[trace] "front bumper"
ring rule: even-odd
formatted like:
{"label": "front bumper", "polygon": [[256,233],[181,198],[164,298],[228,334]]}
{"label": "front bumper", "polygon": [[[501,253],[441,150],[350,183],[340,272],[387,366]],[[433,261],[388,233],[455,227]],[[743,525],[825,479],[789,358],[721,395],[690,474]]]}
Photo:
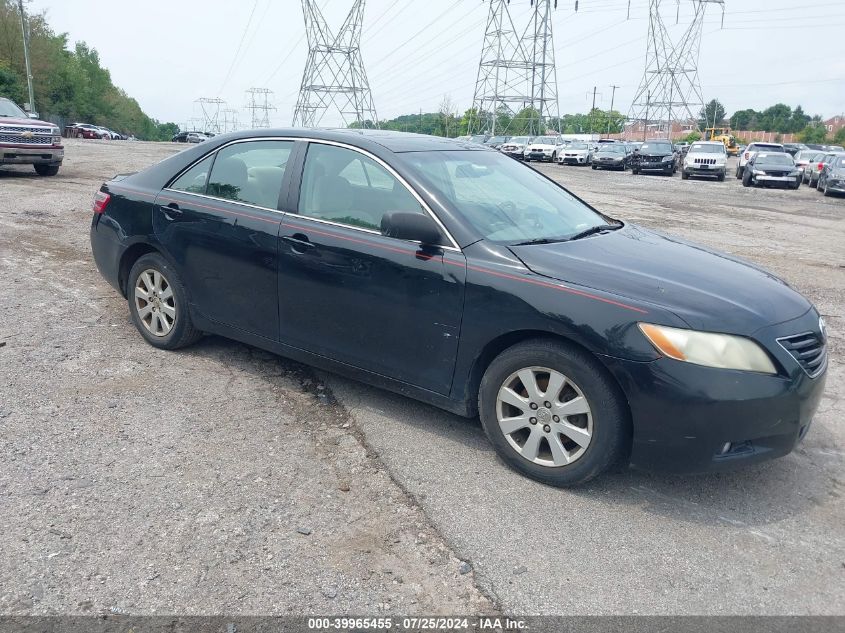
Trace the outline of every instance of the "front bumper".
{"label": "front bumper", "polygon": [[632,165],[641,172],[647,172],[651,171],[658,172],[668,172],[673,170],[673,163],[655,162],[648,162],[642,161]]}
{"label": "front bumper", "polygon": [[801,182],[801,176],[758,176],[752,175],[751,180],[753,184],[781,186],[791,186]]}
{"label": "front bumper", "polygon": [[544,152],[531,151],[524,154],[525,158],[529,160],[540,161],[553,161],[552,153],[547,154]]}
{"label": "front bumper", "polygon": [[724,176],[726,172],[726,165],[712,165],[690,164],[684,167],[684,171],[689,175],[704,176]]}
{"label": "front bumper", "polygon": [[524,159],[524,151],[520,150],[504,150],[504,149],[500,152],[510,157],[520,160]]}
{"label": "front bumper", "polygon": [[828,190],[839,193],[845,193],[845,180],[833,180],[829,179],[827,182]]}
{"label": "front bumper", "polygon": [[[709,368],[663,358],[650,362],[635,362],[605,357],[601,358],[620,384],[630,404],[633,426],[632,465],[652,470],[689,473],[727,470],[780,457],[790,453],[807,432],[823,394],[827,370],[812,379],[774,339],[818,329],[818,314],[812,309],[802,317],[758,331],[753,338],[763,345],[781,368],[781,374],[774,376],[740,371]],[[728,442],[732,448],[725,454],[720,454]]]}
{"label": "front bumper", "polygon": [[576,155],[574,156],[564,155],[559,158],[559,162],[565,164],[587,164],[587,155]]}
{"label": "front bumper", "polygon": [[64,156],[64,146],[29,146],[5,145],[0,147],[0,164],[47,164],[58,165],[62,163]]}
{"label": "front bumper", "polygon": [[598,160],[594,159],[592,163],[596,168],[610,168],[619,169],[624,165],[624,161],[620,160]]}

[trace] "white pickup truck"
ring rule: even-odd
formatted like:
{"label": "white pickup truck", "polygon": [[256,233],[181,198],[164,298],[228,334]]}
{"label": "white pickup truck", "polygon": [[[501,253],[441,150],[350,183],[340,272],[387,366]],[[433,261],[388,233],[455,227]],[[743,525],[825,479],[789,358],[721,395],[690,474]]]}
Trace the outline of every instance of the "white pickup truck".
{"label": "white pickup truck", "polygon": [[40,176],[52,176],[57,174],[64,158],[64,150],[59,128],[53,124],[32,118],[12,101],[0,97],[0,165],[9,164],[32,164]]}

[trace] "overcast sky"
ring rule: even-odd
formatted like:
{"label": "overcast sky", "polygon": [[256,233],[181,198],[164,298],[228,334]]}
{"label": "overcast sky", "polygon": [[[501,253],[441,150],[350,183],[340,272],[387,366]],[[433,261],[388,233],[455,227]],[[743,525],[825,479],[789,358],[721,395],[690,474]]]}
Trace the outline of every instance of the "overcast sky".
{"label": "overcast sky", "polygon": [[[97,49],[115,84],[137,99],[149,116],[181,124],[200,115],[195,98],[220,97],[239,110],[241,123],[248,121],[245,92],[248,87],[269,87],[277,110],[270,119],[278,126],[290,124],[307,52],[300,0],[30,0],[28,11],[46,10],[53,29],[68,33],[71,42],[82,40]],[[778,102],[803,106],[806,112],[827,117],[845,112],[845,58],[837,45],[845,29],[845,0],[726,0],[725,27],[720,29],[721,14],[717,6],[710,7],[705,21],[699,68],[704,98],[720,98],[729,112],[750,107],[760,109]],[[434,111],[447,94],[461,111],[471,106],[488,7],[483,0],[366,0],[362,52],[379,117],[385,119],[409,112]],[[560,0],[553,17],[560,113],[587,112],[594,84],[599,90],[598,106],[609,108],[612,83],[617,85],[615,108],[627,113],[643,73],[648,24],[648,0],[631,0],[630,19],[626,19],[628,0],[580,0],[578,13],[574,12],[575,0]],[[351,0],[318,0],[330,27],[338,28],[351,4]],[[511,13],[519,28],[529,18],[529,0],[511,0]],[[675,29],[675,1],[664,0],[666,24]],[[681,0],[681,21],[691,14],[691,0]],[[340,118],[332,112],[321,121],[324,126],[339,123]]]}

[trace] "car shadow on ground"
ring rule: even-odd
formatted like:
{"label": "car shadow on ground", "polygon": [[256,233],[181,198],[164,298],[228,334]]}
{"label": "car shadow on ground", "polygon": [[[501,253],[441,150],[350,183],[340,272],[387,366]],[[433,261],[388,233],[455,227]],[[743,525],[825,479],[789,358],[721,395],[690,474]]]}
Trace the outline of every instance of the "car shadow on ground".
{"label": "car shadow on ground", "polygon": [[[233,369],[244,371],[271,382],[278,376],[298,379],[304,392],[312,392],[320,404],[332,404],[331,385],[337,385],[343,393],[342,404],[352,412],[366,411],[381,416],[392,425],[401,425],[430,451],[445,451],[452,456],[459,456],[466,481],[488,476],[496,478],[496,486],[512,487],[514,494],[538,495],[551,503],[564,503],[571,494],[603,505],[634,505],[650,513],[697,524],[746,526],[750,528],[779,522],[804,513],[815,506],[835,501],[842,484],[837,477],[841,454],[821,455],[814,447],[834,444],[830,432],[819,424],[815,424],[806,441],[792,454],[783,458],[729,472],[689,475],[655,473],[620,467],[580,487],[559,489],[528,480],[508,468],[496,455],[486,438],[477,418],[467,419],[399,395],[325,372],[314,373],[312,368],[258,349],[214,336],[209,336],[182,352],[213,358]],[[325,390],[316,390],[324,382],[318,376],[324,376],[329,384]],[[501,489],[501,494],[506,497],[509,491]]]}
{"label": "car shadow on ground", "polygon": [[18,167],[13,167],[5,165],[0,168],[0,178],[18,178],[29,179],[44,178],[38,175],[34,170],[31,165],[26,165]]}

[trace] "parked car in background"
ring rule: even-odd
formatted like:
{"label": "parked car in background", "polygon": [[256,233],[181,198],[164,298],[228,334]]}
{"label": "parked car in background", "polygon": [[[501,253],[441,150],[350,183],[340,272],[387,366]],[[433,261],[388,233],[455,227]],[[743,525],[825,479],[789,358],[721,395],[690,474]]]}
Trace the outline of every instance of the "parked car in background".
{"label": "parked car in background", "polygon": [[784,151],[794,157],[799,152],[803,150],[809,149],[807,145],[800,143],[783,143]]}
{"label": "parked car in background", "polygon": [[699,176],[714,177],[723,182],[726,174],[727,152],[724,144],[720,141],[699,141],[690,145],[688,151],[682,161],[682,179],[686,180],[691,176]]}
{"label": "parked car in background", "polygon": [[54,124],[40,120],[27,113],[10,100],[0,96],[0,164],[31,164],[39,176],[53,176],[57,174],[64,158],[64,150],[60,129]]}
{"label": "parked car in background", "polygon": [[810,187],[815,188],[817,187],[820,175],[826,161],[831,160],[835,153],[829,152],[820,152],[816,157],[816,159],[808,163],[804,168],[804,172],[802,180],[807,183]]}
{"label": "parked car in background", "polygon": [[525,136],[518,136],[514,137],[510,137],[509,140],[500,146],[499,150],[503,153],[511,157],[519,160],[523,160],[525,151],[527,146],[531,141],[533,137]]}
{"label": "parked car in background", "polygon": [[512,137],[508,136],[491,136],[484,144],[494,149],[500,149],[502,145],[508,141]]}
{"label": "parked car in background", "polygon": [[490,137],[489,135],[485,134],[477,134],[475,135],[471,135],[468,140],[469,142],[479,144],[485,144]]}
{"label": "parked car in background", "polygon": [[756,151],[746,164],[743,174],[742,181],[743,186],[777,186],[798,189],[801,183],[802,173],[795,165],[791,156],[785,152],[774,152]]}
{"label": "parked car in background", "polygon": [[819,174],[817,186],[818,190],[824,192],[825,197],[836,193],[845,193],[845,153],[838,152],[825,155],[822,168]]}
{"label": "parked car in background", "polygon": [[533,139],[526,147],[524,158],[527,161],[535,160],[542,161],[555,162],[558,158],[560,152],[563,147],[563,142],[560,136],[541,136]]}
{"label": "parked car in background", "polygon": [[561,149],[558,155],[557,161],[559,164],[574,165],[588,165],[592,163],[593,151],[589,144],[581,142],[574,142]]}
{"label": "parked car in background", "polygon": [[735,175],[737,179],[742,179],[744,169],[747,163],[754,155],[757,151],[764,151],[768,153],[774,153],[776,152],[785,153],[783,145],[774,143],[759,143],[755,142],[750,144],[740,153]]}
{"label": "parked car in background", "polygon": [[[92,205],[90,243],[97,269],[122,297],[138,336],[154,348],[172,351],[198,341],[204,332],[223,336],[388,389],[479,421],[495,450],[508,465],[527,476],[558,486],[579,484],[621,464],[678,472],[724,471],[789,454],[804,438],[823,395],[828,361],[824,321],[810,301],[769,272],[723,253],[601,214],[555,182],[497,152],[446,139],[377,130],[258,130],[225,135],[174,155],[138,173],[118,176],[99,187]],[[772,474],[761,470],[743,477],[740,484]],[[777,490],[782,478],[775,472],[766,484]]]}
{"label": "parked car in background", "polygon": [[187,143],[201,143],[209,138],[206,134],[199,132],[180,132],[172,137],[172,142]]}
{"label": "parked car in background", "polygon": [[83,123],[77,123],[72,126],[73,137],[87,139],[99,139],[103,138],[103,132],[99,127]]}
{"label": "parked car in background", "polygon": [[825,152],[809,149],[805,149],[796,153],[796,154],[793,158],[797,167],[802,170],[802,181],[806,184],[808,181],[808,174],[806,170],[807,166],[812,162],[819,162],[823,157]]}
{"label": "parked car in background", "polygon": [[670,176],[676,172],[679,164],[679,154],[675,151],[671,142],[667,140],[650,140],[641,145],[638,152],[634,154],[631,161],[632,173],[637,174],[644,172],[658,172]]}
{"label": "parked car in background", "polygon": [[630,154],[625,144],[621,143],[602,143],[591,157],[592,169],[613,169],[623,171],[627,169],[630,158]]}

